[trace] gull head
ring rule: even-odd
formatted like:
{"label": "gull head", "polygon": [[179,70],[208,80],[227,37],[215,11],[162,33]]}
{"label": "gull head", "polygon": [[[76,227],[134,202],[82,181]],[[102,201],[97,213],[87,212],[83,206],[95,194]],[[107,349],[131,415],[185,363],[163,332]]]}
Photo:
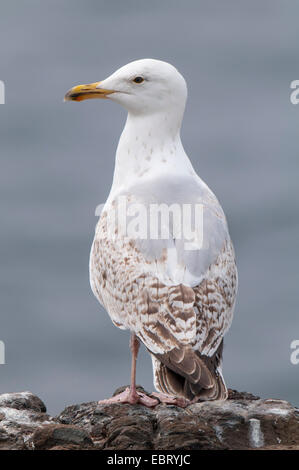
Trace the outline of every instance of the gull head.
{"label": "gull head", "polygon": [[168,63],[159,60],[151,59],[142,59],[130,63],[122,67],[107,78],[103,80],[89,84],[75,86],[66,93],[65,98],[66,101],[79,101],[96,98],[113,100],[126,108],[129,113],[140,115],[145,115],[162,112],[164,113],[184,111],[187,95],[187,88],[185,80],[175,67]]}

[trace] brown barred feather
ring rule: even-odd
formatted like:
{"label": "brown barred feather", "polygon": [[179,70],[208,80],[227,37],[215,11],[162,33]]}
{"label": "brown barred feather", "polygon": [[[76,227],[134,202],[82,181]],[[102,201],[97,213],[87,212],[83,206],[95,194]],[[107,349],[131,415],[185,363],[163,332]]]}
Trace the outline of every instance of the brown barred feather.
{"label": "brown barred feather", "polygon": [[185,355],[188,356],[187,363],[192,361],[197,364],[196,370],[197,376],[191,374],[186,370],[180,368],[184,364],[184,360],[179,363],[175,363],[174,358],[180,356],[175,354],[173,357],[170,353],[167,357],[156,356],[158,364],[155,368],[156,387],[162,392],[170,395],[174,395],[184,397],[190,400],[198,401],[205,400],[225,400],[227,397],[227,389],[225,385],[221,374],[217,369],[220,365],[222,356],[223,342],[221,342],[220,346],[212,358],[204,357],[195,351],[189,352]]}

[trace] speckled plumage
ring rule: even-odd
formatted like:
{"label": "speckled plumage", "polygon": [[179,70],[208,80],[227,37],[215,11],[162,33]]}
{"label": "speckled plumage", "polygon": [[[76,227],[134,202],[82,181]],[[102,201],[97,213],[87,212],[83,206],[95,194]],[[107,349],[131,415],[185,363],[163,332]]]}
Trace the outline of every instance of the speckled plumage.
{"label": "speckled plumage", "polygon": [[[206,270],[197,274],[198,283],[194,279],[192,284],[184,282],[184,273],[188,267],[188,260],[183,267],[181,282],[176,284],[167,270],[169,247],[162,247],[158,244],[167,245],[169,241],[141,240],[128,240],[120,237],[113,239],[107,235],[107,213],[115,207],[114,201],[107,204],[101,216],[97,226],[90,259],[90,277],[92,289],[95,295],[108,312],[113,322],[118,328],[133,330],[152,355],[155,387],[163,392],[188,398],[198,397],[207,399],[226,398],[226,389],[221,372],[222,343],[224,334],[231,324],[237,287],[237,274],[233,248],[228,234],[225,230],[222,246],[210,262]],[[221,221],[222,229],[226,227],[225,218],[216,199],[210,192],[210,197],[215,205],[216,221]],[[199,249],[186,254],[196,260],[201,253]],[[208,255],[215,251],[215,247],[206,248]],[[149,254],[161,251],[159,258]],[[207,205],[206,210],[211,210]],[[151,246],[156,244],[156,249]]]}
{"label": "speckled plumage", "polygon": [[[155,388],[165,393],[197,400],[226,399],[227,393],[221,370],[223,338],[231,323],[234,309],[237,287],[237,273],[233,248],[230,238],[224,213],[216,197],[194,170],[184,150],[180,137],[180,130],[187,94],[186,81],[172,65],[156,60],[146,59],[126,65],[102,82],[73,88],[67,95],[67,99],[81,100],[85,97],[106,97],[123,105],[128,111],[127,121],[118,145],[112,188],[97,225],[90,258],[90,279],[93,292],[104,307],[117,327],[131,330],[145,345],[152,357]],[[189,239],[185,234],[179,238],[168,220],[165,224],[169,232],[168,238],[154,239],[146,228],[146,236],[126,237],[115,226],[111,232],[111,217],[121,197],[124,198],[129,209],[137,202],[149,213],[152,204],[170,206],[174,203],[180,207],[201,205],[203,209],[202,229],[203,239],[195,237],[188,249],[186,243]]]}

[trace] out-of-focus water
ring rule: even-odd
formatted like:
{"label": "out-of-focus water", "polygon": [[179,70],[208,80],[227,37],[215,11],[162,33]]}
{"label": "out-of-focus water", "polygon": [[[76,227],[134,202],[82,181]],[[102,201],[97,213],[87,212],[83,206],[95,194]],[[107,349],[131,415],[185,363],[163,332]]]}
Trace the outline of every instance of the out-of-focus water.
{"label": "out-of-focus water", "polygon": [[[1,3],[0,28],[0,78],[6,84],[6,104],[0,107],[1,197],[1,294],[0,338],[6,345],[6,365],[0,365],[0,392],[31,390],[45,400],[51,413],[59,412],[67,404],[104,398],[120,385],[128,383],[130,364],[127,333],[115,328],[90,291],[88,277],[88,258],[96,220],[93,209],[106,199],[111,183],[116,145],[125,119],[125,110],[110,102],[63,103],[63,95],[72,85],[103,79],[120,66],[134,59],[150,57],[168,61],[176,65],[188,82],[189,96],[183,129],[183,143],[197,171],[219,197],[227,215],[237,255],[240,287],[234,323],[226,339],[224,373],[228,386],[262,395],[287,399],[298,405],[299,366],[290,363],[290,341],[299,338],[298,302],[298,184],[299,106],[290,104],[290,82],[299,78],[298,55],[299,33],[298,26],[299,4],[295,1],[198,1],[117,1],[5,0]],[[146,352],[142,352],[138,365],[138,382],[152,389],[151,362]]]}

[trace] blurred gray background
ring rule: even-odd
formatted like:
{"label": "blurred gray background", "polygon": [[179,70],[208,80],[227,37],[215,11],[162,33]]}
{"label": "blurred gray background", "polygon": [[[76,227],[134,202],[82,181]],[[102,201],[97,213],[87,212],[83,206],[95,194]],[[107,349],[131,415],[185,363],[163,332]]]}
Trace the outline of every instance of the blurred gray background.
{"label": "blurred gray background", "polygon": [[[1,274],[0,339],[6,343],[6,365],[0,365],[0,392],[30,390],[44,399],[51,413],[57,413],[69,404],[108,397],[119,386],[129,382],[130,358],[127,333],[116,328],[91,293],[88,278],[88,258],[96,221],[94,211],[97,204],[105,201],[111,184],[116,146],[125,120],[125,111],[112,102],[63,103],[64,94],[72,85],[103,79],[128,61],[149,57],[169,61],[179,69],[188,82],[189,96],[182,134],[184,146],[197,171],[217,195],[227,215],[236,250],[240,286],[234,322],[225,340],[224,373],[228,386],[267,397],[279,397],[299,405],[299,367],[290,363],[290,341],[299,338],[298,303],[298,185],[299,107],[290,103],[290,82],[299,78],[299,3],[295,1],[186,0],[141,1],[59,0],[2,0],[0,15],[0,79],[6,83],[6,104],[0,107]],[[143,350],[138,363],[138,382],[152,390],[151,361]]]}

